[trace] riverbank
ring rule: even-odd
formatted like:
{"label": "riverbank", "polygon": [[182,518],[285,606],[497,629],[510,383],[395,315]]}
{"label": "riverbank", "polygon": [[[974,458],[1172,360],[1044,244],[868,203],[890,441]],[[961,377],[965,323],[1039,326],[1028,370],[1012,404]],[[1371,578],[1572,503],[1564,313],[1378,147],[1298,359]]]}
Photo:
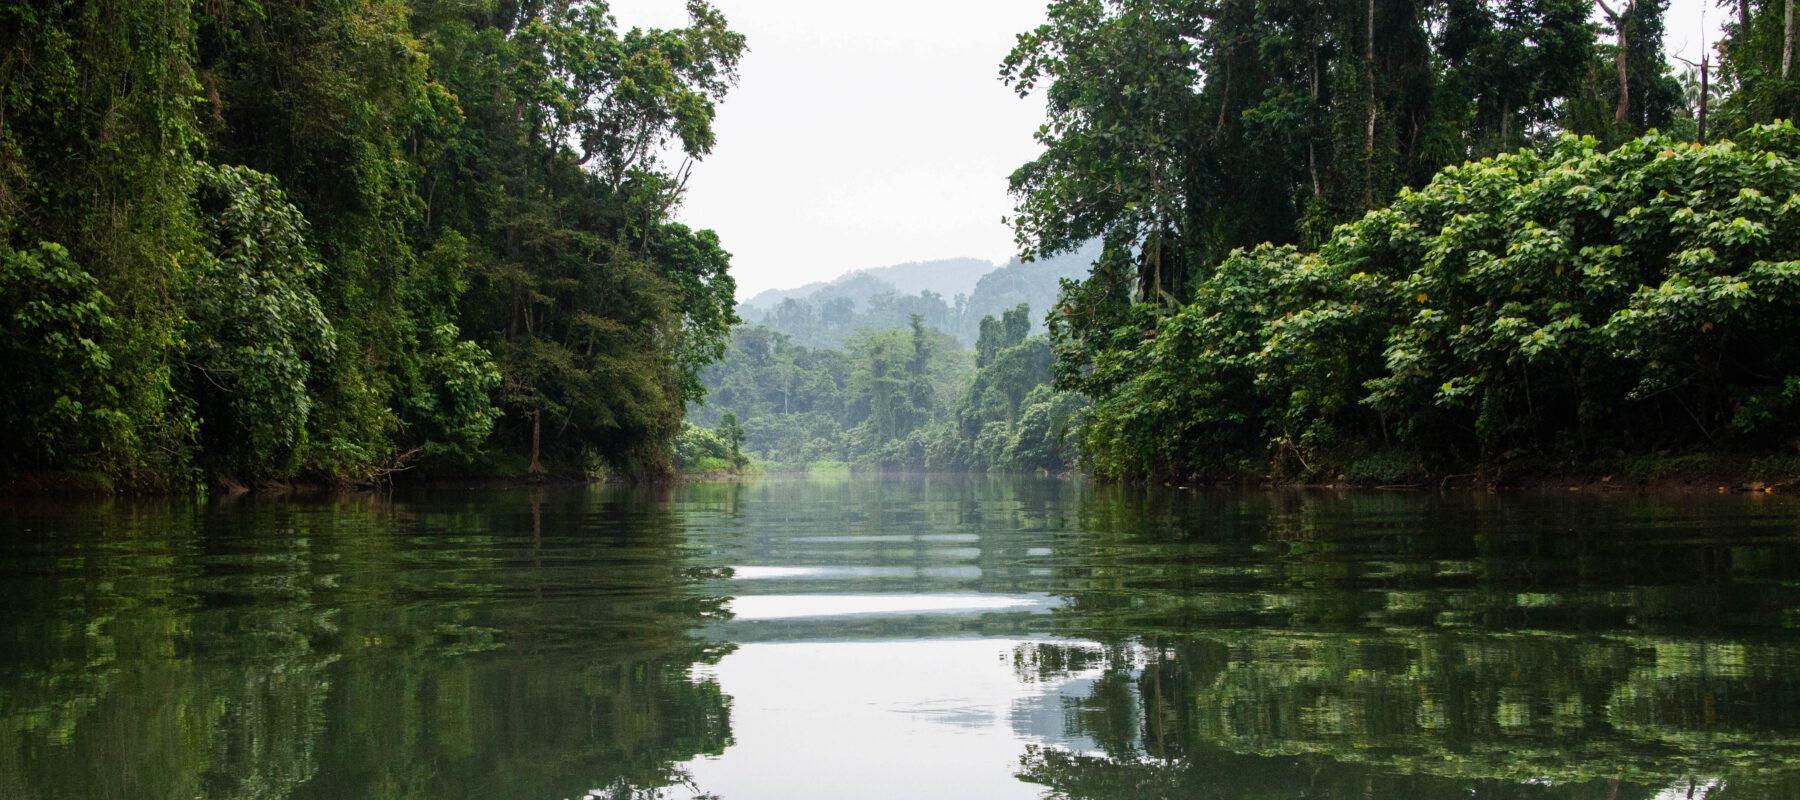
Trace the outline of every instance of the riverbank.
{"label": "riverbank", "polygon": [[[1453,474],[1413,470],[1380,476],[1339,474],[1331,478],[1270,474],[1239,479],[1161,483],[1170,488],[1216,487],[1399,491],[1443,491],[1448,490],[1674,494],[1697,493],[1800,494],[1800,456],[1690,455],[1654,455],[1579,463],[1520,460]],[[381,482],[361,484],[299,481],[268,481],[246,484],[230,479],[216,479],[191,492],[172,487],[161,490],[118,487],[101,473],[63,472],[0,477],[0,497],[50,496],[199,495],[301,495],[367,491],[395,487],[499,489],[608,483],[622,480],[614,477],[571,474],[547,474],[535,477],[428,474],[397,475]],[[736,481],[771,476],[847,477],[858,472],[842,462],[828,462],[828,469],[766,469],[753,465],[745,470],[677,472],[659,479],[636,481],[648,485],[701,481]],[[1055,477],[1076,477],[1081,473],[1064,473]]]}
{"label": "riverbank", "polygon": [[[1579,462],[1519,459],[1500,465],[1479,466],[1463,472],[1431,471],[1415,467],[1399,467],[1378,475],[1341,473],[1324,480],[1314,474],[1295,476],[1272,473],[1238,479],[1197,482],[1193,485],[1338,489],[1412,490],[1553,491],[1662,493],[1800,493],[1800,457],[1727,454],[1648,455]],[[1181,487],[1179,482],[1167,482],[1163,485]]]}

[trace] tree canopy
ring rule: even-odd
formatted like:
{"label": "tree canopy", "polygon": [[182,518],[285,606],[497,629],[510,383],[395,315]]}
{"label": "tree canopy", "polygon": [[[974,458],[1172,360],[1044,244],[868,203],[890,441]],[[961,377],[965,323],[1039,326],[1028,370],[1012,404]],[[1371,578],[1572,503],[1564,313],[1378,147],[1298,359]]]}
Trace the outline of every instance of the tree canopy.
{"label": "tree canopy", "polygon": [[[1093,471],[1110,477],[1153,480],[1288,471],[1314,476],[1460,470],[1531,456],[1583,460],[1610,453],[1750,447],[1778,436],[1799,362],[1780,343],[1792,334],[1785,210],[1793,201],[1791,126],[1759,128],[1732,142],[1700,147],[1695,115],[1711,101],[1687,102],[1661,55],[1665,1],[1590,4],[1584,0],[1371,0],[1309,4],[1205,0],[1069,0],[1050,4],[1048,23],[1021,34],[1000,75],[1021,93],[1044,92],[1043,153],[1012,175],[1017,241],[1028,254],[1057,254],[1097,236],[1106,246],[1087,277],[1068,282],[1048,321],[1058,387],[1094,399],[1082,444]],[[1725,43],[1726,108],[1739,127],[1777,118],[1789,76],[1776,77],[1774,4],[1745,3]]]}
{"label": "tree canopy", "polygon": [[685,403],[699,395],[699,368],[722,354],[734,315],[729,256],[715,234],[672,222],[691,163],[712,151],[714,110],[734,81],[745,42],[707,2],[689,1],[690,25],[673,30],[621,28],[603,2],[560,0],[514,4],[373,0],[325,5],[108,1],[0,4],[0,310],[7,318],[0,367],[18,393],[6,403],[5,470],[81,471],[120,483],[182,485],[200,478],[365,480],[425,462],[441,470],[524,472],[606,469],[647,474],[666,469]]}

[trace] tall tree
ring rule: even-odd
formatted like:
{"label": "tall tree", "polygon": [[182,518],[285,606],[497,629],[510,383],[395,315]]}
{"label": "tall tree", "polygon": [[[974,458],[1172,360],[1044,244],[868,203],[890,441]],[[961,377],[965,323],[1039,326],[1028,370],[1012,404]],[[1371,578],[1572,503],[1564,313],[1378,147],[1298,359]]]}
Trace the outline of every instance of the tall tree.
{"label": "tall tree", "polygon": [[1722,78],[1732,90],[1722,110],[1725,123],[1733,128],[1800,116],[1800,78],[1793,71],[1795,27],[1793,3],[1789,0],[1739,0],[1736,17],[1724,26],[1725,37],[1718,45]]}
{"label": "tall tree", "polygon": [[1089,278],[1069,287],[1054,325],[1064,376],[1078,385],[1097,355],[1152,335],[1158,309],[1185,302],[1211,269],[1234,249],[1266,241],[1320,244],[1335,226],[1387,203],[1401,188],[1423,185],[1440,167],[1524,143],[1579,88],[1594,46],[1583,0],[1343,0],[1327,3],[1237,0],[1065,0],[1049,5],[1049,22],[1023,34],[1002,67],[1002,77],[1019,92],[1045,91],[1048,119],[1037,135],[1045,151],[1011,176],[1018,211],[1012,220],[1021,249],[1030,255],[1064,252],[1097,237],[1106,245]]}
{"label": "tall tree", "polygon": [[1616,37],[1615,58],[1618,81],[1616,108],[1614,119],[1616,125],[1623,126],[1628,122],[1630,106],[1630,70],[1629,66],[1630,44],[1630,30],[1637,17],[1633,13],[1637,3],[1633,0],[1626,0],[1622,5],[1623,12],[1616,11],[1603,0],[1596,0],[1600,8],[1611,23]]}
{"label": "tall tree", "polygon": [[195,158],[203,145],[192,102],[194,81],[193,6],[185,1],[103,0],[99,2],[0,3],[0,176],[0,312],[6,315],[0,338],[0,381],[11,387],[0,429],[0,462],[6,469],[81,469],[140,483],[181,482],[191,477],[196,420],[172,385],[177,372],[169,356],[182,322],[180,264],[191,251],[200,224],[188,206]]}
{"label": "tall tree", "polygon": [[689,2],[691,25],[675,30],[621,29],[603,2],[580,0],[474,5],[433,0],[349,0],[331,3],[54,2],[0,3],[0,318],[0,378],[19,389],[1,408],[0,470],[75,469],[132,482],[190,482],[200,471],[243,479],[367,480],[425,461],[459,469],[510,468],[495,450],[519,453],[521,466],[574,469],[586,460],[629,472],[662,470],[701,365],[721,355],[733,315],[729,257],[714,234],[671,223],[689,167],[712,150],[714,108],[731,84],[745,43],[706,2]]}

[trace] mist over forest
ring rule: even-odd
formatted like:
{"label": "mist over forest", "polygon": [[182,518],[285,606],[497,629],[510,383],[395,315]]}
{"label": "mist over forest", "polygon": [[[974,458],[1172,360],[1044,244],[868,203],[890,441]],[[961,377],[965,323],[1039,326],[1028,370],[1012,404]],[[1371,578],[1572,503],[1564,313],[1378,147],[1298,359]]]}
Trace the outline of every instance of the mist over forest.
{"label": "mist over forest", "polygon": [[[1085,277],[1100,250],[1096,242],[1068,253],[1024,263],[1017,259],[1003,265],[965,258],[856,270],[829,282],[817,282],[793,289],[764,291],[738,305],[737,314],[748,325],[765,325],[788,336],[794,344],[811,348],[840,346],[859,329],[907,327],[913,314],[923,315],[927,326],[950,334],[965,346],[974,346],[983,316],[998,316],[1022,303],[1042,311],[1052,307],[1062,289],[1062,281]],[[1045,330],[1041,319],[1033,319],[1034,334]]]}

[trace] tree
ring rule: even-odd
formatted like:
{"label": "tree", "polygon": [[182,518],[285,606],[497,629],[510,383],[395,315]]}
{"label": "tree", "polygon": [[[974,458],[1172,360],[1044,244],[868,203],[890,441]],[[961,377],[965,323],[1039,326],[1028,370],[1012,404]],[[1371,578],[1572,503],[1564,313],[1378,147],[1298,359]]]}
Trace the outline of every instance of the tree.
{"label": "tree", "polygon": [[603,7],[569,2],[517,8],[501,17],[443,15],[433,41],[453,68],[447,85],[464,102],[463,144],[446,148],[444,170],[471,173],[478,179],[458,184],[463,194],[444,198],[441,219],[479,231],[489,254],[476,268],[470,329],[487,336],[506,377],[502,399],[510,414],[505,433],[529,452],[528,471],[540,470],[547,426],[558,459],[566,464],[588,453],[629,474],[664,470],[669,443],[679,431],[684,399],[694,396],[696,366],[716,353],[731,318],[721,299],[732,291],[716,236],[666,224],[665,216],[679,197],[682,180],[657,162],[661,145],[676,142],[688,158],[701,158],[713,147],[713,107],[733,79],[744,41],[705,3],[690,3],[691,28],[619,32]]}
{"label": "tree", "polygon": [[1737,16],[1724,25],[1725,38],[1718,44],[1721,79],[1732,88],[1722,110],[1723,122],[1730,126],[1741,127],[1800,116],[1800,77],[1794,74],[1794,9],[1791,0],[1742,0],[1737,5]]}
{"label": "tree", "polygon": [[1069,0],[1051,5],[1047,24],[1021,35],[1000,75],[1019,92],[1044,91],[1048,118],[1037,134],[1045,152],[1011,176],[1018,211],[1012,220],[1021,250],[1033,256],[1063,252],[1098,237],[1105,245],[1088,278],[1068,287],[1051,322],[1063,388],[1104,391],[1086,383],[1100,354],[1135,345],[1168,310],[1187,300],[1233,249],[1265,242],[1323,244],[1333,227],[1385,204],[1400,188],[1422,186],[1439,168],[1524,143],[1580,90],[1593,44],[1586,3],[1552,0],[1489,3],[1411,0],[1305,3],[1234,0]]}
{"label": "tree", "polygon": [[[10,358],[4,376],[26,401],[5,408],[8,426],[38,420],[59,442],[18,447],[9,470],[74,469],[132,483],[191,482],[201,467],[221,476],[366,482],[405,468],[573,471],[596,459],[629,474],[662,470],[702,365],[722,354],[733,318],[728,256],[715,235],[671,222],[689,167],[713,148],[713,109],[733,81],[744,42],[707,3],[689,2],[691,25],[675,30],[621,29],[602,3],[573,0],[494,6],[415,0],[264,4],[108,1],[96,3],[12,3],[0,8],[0,309],[22,322],[6,334],[5,352],[41,354],[63,366],[42,381]],[[92,332],[67,342],[46,323],[78,320]],[[682,165],[663,164],[665,147],[681,152]]]}
{"label": "tree", "polygon": [[1790,346],[1800,300],[1800,240],[1783,220],[1800,209],[1799,132],[1784,122],[1706,148],[1653,134],[1608,151],[1593,137],[1566,137],[1548,154],[1510,153],[1447,170],[1426,188],[1402,193],[1393,206],[1344,227],[1315,255],[1272,245],[1238,253],[1139,346],[1097,358],[1094,384],[1104,386],[1082,436],[1096,473],[1117,478],[1166,480],[1292,468],[1311,473],[1346,471],[1378,451],[1434,469],[1466,471],[1525,457],[1584,459],[1600,454],[1700,447],[1754,451],[1768,441],[1792,441],[1792,405],[1800,400],[1800,351]]}

